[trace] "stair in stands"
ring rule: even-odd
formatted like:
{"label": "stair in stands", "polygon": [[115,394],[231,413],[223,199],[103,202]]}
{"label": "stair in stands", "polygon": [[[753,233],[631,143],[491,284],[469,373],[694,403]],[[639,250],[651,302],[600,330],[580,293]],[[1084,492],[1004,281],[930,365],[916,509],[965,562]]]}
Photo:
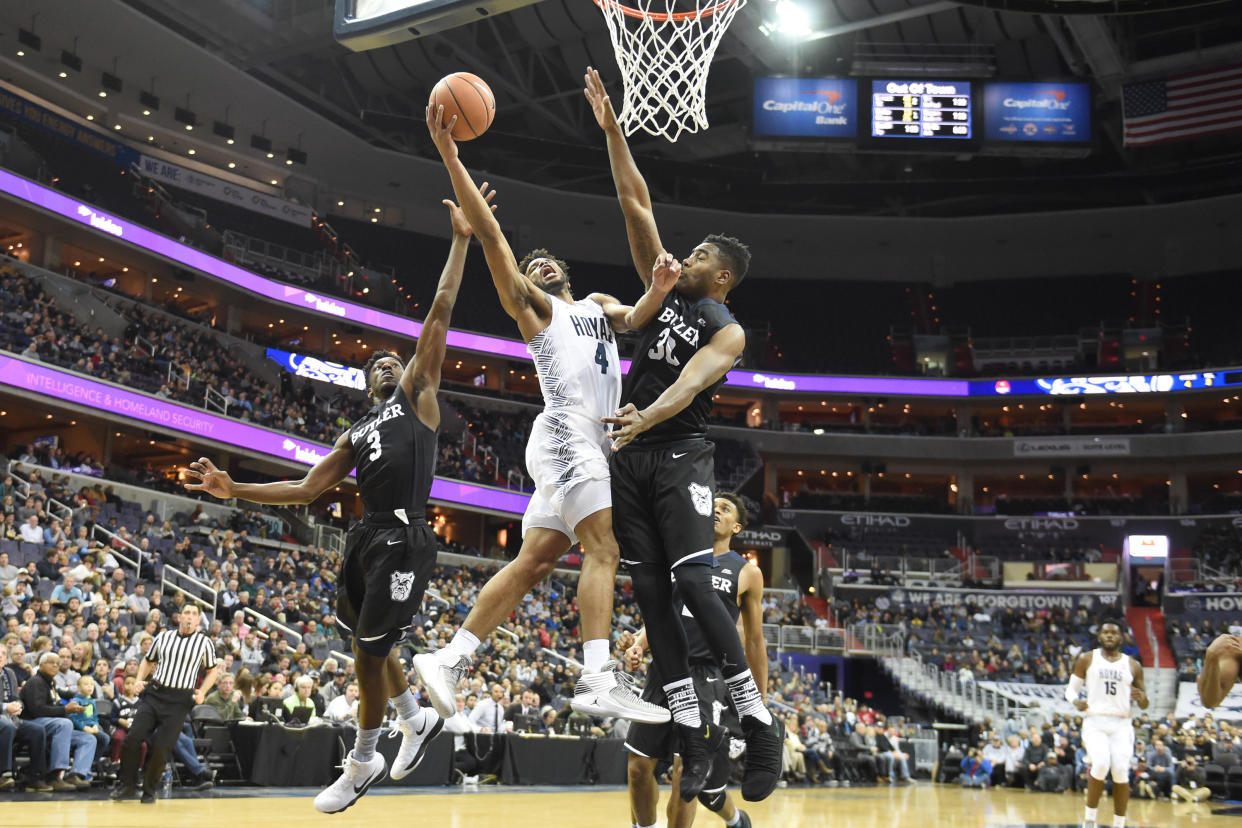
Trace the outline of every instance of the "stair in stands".
{"label": "stair in stands", "polygon": [[[1163,616],[1159,608],[1139,607],[1132,607],[1126,610],[1126,616],[1131,632],[1140,651],[1142,664],[1147,667],[1174,668],[1176,663],[1169,648]],[[1150,622],[1151,634],[1147,631]]]}

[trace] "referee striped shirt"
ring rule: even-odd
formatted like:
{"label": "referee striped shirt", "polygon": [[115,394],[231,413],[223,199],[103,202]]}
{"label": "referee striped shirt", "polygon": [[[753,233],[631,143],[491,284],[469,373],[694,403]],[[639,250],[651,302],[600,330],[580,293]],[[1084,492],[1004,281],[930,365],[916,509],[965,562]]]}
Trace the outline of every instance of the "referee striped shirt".
{"label": "referee striped shirt", "polygon": [[201,669],[209,669],[216,665],[214,646],[209,638],[201,632],[195,632],[183,637],[177,630],[165,630],[156,636],[146,656],[146,660],[156,664],[152,680],[162,686],[172,689],[193,691],[196,687]]}

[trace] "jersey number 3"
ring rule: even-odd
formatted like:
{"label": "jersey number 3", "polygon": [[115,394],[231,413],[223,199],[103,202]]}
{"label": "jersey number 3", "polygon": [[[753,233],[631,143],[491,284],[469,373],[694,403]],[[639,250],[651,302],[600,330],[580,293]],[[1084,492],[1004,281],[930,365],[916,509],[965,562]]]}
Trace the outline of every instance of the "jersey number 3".
{"label": "jersey number 3", "polygon": [[594,359],[594,362],[600,366],[601,370],[601,374],[607,374],[608,362],[608,353],[603,342],[598,343]]}
{"label": "jersey number 3", "polygon": [[657,361],[662,360],[666,361],[669,365],[676,366],[681,364],[674,354],[674,350],[675,346],[671,338],[671,329],[665,328],[646,356]]}
{"label": "jersey number 3", "polygon": [[371,431],[367,438],[367,443],[372,452],[368,455],[368,460],[373,461],[377,460],[382,454],[382,447],[379,434],[378,429]]}

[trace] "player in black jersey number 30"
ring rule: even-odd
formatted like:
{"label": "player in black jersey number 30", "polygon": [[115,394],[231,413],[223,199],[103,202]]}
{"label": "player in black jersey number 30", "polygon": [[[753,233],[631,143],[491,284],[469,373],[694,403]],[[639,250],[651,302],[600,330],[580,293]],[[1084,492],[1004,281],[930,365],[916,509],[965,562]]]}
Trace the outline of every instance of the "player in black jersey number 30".
{"label": "player in black jersey number 30", "polygon": [[[744,277],[751,257],[745,245],[733,238],[711,234],[681,264],[681,274],[654,319],[642,329],[622,391],[622,409],[604,421],[614,425],[611,471],[615,532],[622,562],[628,566],[673,719],[682,737],[683,772],[679,794],[687,803],[701,792],[710,774],[712,725],[701,720],[699,703],[689,668],[686,636],[673,609],[673,572],[677,594],[697,620],[713,656],[720,667],[746,737],[748,755],[741,793],[750,802],[768,797],[780,779],[784,724],[768,710],[747,661],[733,620],[712,589],[714,448],[705,435],[714,393],[743,352],[746,336],[723,302]],[[657,258],[668,255],[660,242],[647,186],[631,155],[597,71],[588,68],[585,94],[606,137],[612,172],[625,219],[633,261],[640,278],[647,284]]]}
{"label": "player in black jersey number 30", "polygon": [[[199,482],[185,484],[188,490],[204,491],[220,498],[239,498],[265,504],[309,504],[342,481],[356,465],[358,487],[366,514],[350,529],[338,582],[338,620],[352,632],[360,694],[356,745],[344,761],[342,776],[314,799],[317,810],[333,814],[349,807],[386,773],[385,759],[375,750],[386,705],[390,698],[398,713],[403,741],[390,773],[395,780],[405,777],[417,766],[443,722],[434,709],[418,707],[401,666],[390,648],[403,637],[419,607],[436,555],[436,540],[424,517],[434,472],[440,416],[437,398],[451,312],[460,287],[471,227],[457,205],[447,200],[453,228],[452,246],[411,361],[405,366],[396,354],[377,350],[365,366],[369,392],[375,406],[336,441],[332,451],[312,467],[302,480],[261,484],[237,483],[205,457],[192,464],[185,471]],[[489,203],[495,196],[482,189]]]}

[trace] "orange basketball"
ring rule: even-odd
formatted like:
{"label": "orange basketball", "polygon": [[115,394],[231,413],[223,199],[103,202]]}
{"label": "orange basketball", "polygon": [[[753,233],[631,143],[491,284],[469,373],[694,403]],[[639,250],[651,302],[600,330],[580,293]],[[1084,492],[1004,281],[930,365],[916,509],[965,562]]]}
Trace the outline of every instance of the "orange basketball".
{"label": "orange basketball", "polygon": [[443,121],[447,125],[455,114],[458,119],[452,130],[453,139],[464,142],[479,137],[490,127],[495,115],[495,98],[489,86],[479,76],[466,72],[457,72],[444,77],[433,87],[429,99],[430,107],[444,106]]}

